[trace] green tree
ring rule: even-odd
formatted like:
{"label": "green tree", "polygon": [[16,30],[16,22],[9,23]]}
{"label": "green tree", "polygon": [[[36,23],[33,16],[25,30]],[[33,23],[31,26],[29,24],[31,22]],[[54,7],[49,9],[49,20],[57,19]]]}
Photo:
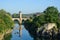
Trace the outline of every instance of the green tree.
{"label": "green tree", "polygon": [[53,7],[49,7],[44,11],[45,15],[45,19],[47,22],[48,24],[48,22],[52,23],[57,21],[58,19],[58,12],[57,8],[56,8],[52,6]]}
{"label": "green tree", "polygon": [[42,15],[38,16],[36,16],[33,20],[33,22],[37,22],[41,25],[43,25],[45,22],[45,18],[43,13]]}
{"label": "green tree", "polygon": [[58,9],[52,6],[53,7],[49,7],[44,11],[45,15],[45,19],[46,23],[56,23],[58,28],[60,28],[60,23],[59,19],[60,21],[59,17],[59,13]]}
{"label": "green tree", "polygon": [[5,30],[8,30],[12,28],[14,24],[13,20],[12,22],[12,17],[8,14],[9,13],[4,10],[0,10],[0,30],[4,31],[2,30],[4,30],[5,33]]}

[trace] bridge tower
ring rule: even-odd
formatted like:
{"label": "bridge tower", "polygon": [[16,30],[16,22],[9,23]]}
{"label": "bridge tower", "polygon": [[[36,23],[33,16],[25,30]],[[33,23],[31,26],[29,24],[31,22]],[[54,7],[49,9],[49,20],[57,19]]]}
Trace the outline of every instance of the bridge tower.
{"label": "bridge tower", "polygon": [[19,36],[22,36],[22,26],[21,28],[22,20],[22,12],[20,10],[19,12],[20,18],[19,16],[20,21],[19,32]]}
{"label": "bridge tower", "polygon": [[20,20],[20,24],[22,24],[22,13],[23,12],[19,11],[20,18],[19,18]]}

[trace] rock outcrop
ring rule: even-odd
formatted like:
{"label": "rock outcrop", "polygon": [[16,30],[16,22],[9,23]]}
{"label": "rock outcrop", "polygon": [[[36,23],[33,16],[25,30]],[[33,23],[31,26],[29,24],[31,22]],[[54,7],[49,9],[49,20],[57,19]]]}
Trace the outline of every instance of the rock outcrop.
{"label": "rock outcrop", "polygon": [[58,29],[56,24],[54,23],[49,23],[45,24],[39,28],[38,27],[37,34],[38,35],[43,36],[52,37],[50,36],[55,37],[57,35]]}

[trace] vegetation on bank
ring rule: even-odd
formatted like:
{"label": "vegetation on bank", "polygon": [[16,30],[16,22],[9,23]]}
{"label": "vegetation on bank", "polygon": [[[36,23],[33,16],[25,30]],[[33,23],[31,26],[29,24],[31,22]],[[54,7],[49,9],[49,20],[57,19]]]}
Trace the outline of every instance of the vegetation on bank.
{"label": "vegetation on bank", "polygon": [[12,35],[10,34],[12,33],[7,33],[9,34],[5,34],[3,40],[11,40]]}
{"label": "vegetation on bank", "polygon": [[14,22],[13,23],[12,18],[10,14],[11,13],[6,12],[5,10],[1,9],[0,12],[0,33],[4,33],[8,30],[12,28],[13,28]]}
{"label": "vegetation on bank", "polygon": [[[34,16],[34,18],[30,20],[26,20],[24,23],[25,27],[30,33],[31,34],[36,35],[37,29],[44,25],[44,24],[49,23],[56,23],[59,30],[60,26],[60,22],[59,19],[60,21],[58,14],[59,16],[59,12],[58,9],[52,6],[53,7],[48,7],[43,13],[43,14],[38,16]],[[32,21],[31,22],[31,20],[32,20]]]}

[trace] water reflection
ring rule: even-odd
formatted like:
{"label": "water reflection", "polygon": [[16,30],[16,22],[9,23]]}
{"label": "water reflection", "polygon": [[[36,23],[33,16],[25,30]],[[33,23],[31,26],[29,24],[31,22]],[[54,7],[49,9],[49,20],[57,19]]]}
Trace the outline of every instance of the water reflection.
{"label": "water reflection", "polygon": [[12,32],[12,35],[11,40],[33,40],[33,38],[29,35],[28,31],[24,28],[24,25],[15,24],[15,26]]}
{"label": "water reflection", "polygon": [[22,35],[22,25],[20,25],[19,28],[19,37],[23,36]]}

